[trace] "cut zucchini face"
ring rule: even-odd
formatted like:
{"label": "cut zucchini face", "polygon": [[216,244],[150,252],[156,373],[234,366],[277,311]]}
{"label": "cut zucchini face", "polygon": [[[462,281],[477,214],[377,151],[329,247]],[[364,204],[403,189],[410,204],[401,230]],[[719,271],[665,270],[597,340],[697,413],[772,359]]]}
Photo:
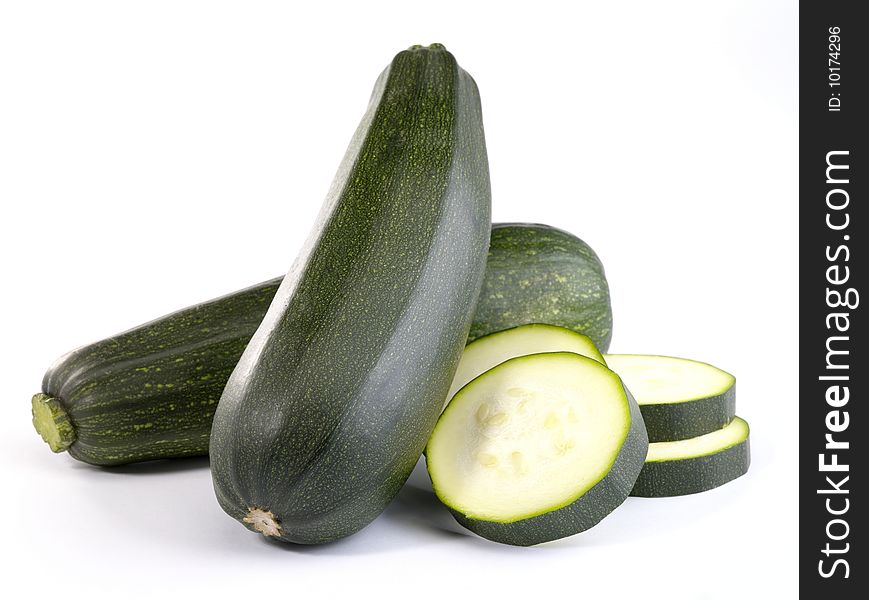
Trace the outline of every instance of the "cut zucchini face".
{"label": "cut zucchini face", "polygon": [[509,359],[474,379],[457,393],[439,420],[427,446],[427,464],[435,493],[462,525],[481,536],[497,542],[527,546],[569,536],[592,527],[623,502],[631,490],[647,454],[648,442],[639,409],[617,375],[595,360],[573,353],[560,352],[528,355]]}
{"label": "cut zucchini face", "polygon": [[662,497],[692,494],[712,489],[735,479],[746,473],[750,465],[749,426],[745,420],[735,417],[730,424],[714,432],[686,440],[650,444],[646,461],[632,492],[631,496]]}
{"label": "cut zucchini face", "polygon": [[508,359],[531,354],[550,352],[571,352],[591,358],[602,364],[606,364],[603,357],[589,337],[559,326],[544,324],[527,324],[497,332],[478,338],[466,346],[457,369],[447,398],[447,402],[463,387],[476,377]]}
{"label": "cut zucchini face", "polygon": [[631,390],[640,406],[647,429],[650,442],[666,442],[694,438],[720,429],[732,421],[735,413],[735,378],[730,374],[709,364],[682,358],[648,355],[609,354],[604,357],[607,365],[621,377],[627,387]]}

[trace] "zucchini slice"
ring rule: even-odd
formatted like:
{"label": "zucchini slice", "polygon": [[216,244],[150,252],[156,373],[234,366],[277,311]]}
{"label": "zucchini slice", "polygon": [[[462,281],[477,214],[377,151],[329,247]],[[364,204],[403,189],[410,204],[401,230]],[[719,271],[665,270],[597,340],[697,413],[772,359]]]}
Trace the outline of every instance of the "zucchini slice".
{"label": "zucchini slice", "polygon": [[609,354],[604,357],[607,365],[621,377],[627,387],[631,390],[640,406],[646,426],[650,442],[665,442],[694,438],[720,429],[731,422],[735,414],[735,376],[709,364],[688,359],[664,356],[620,354]]}
{"label": "zucchini slice", "polygon": [[514,327],[478,338],[466,346],[460,361],[448,395],[447,402],[465,385],[476,377],[508,359],[531,354],[550,352],[573,352],[593,359],[606,365],[603,357],[589,337],[559,326],[536,323]]}
{"label": "zucchini slice", "polygon": [[749,426],[745,420],[735,417],[727,426],[711,433],[685,440],[650,444],[646,461],[631,493],[632,496],[663,497],[693,494],[713,489],[737,478],[746,473],[750,465]]}
{"label": "zucchini slice", "polygon": [[427,445],[427,465],[435,493],[462,525],[482,537],[501,543],[526,546],[563,538],[589,529],[624,502],[633,487],[647,453],[648,443],[640,411],[618,376],[597,361],[573,353],[560,352],[528,355],[507,360],[473,380],[458,392],[441,417]]}

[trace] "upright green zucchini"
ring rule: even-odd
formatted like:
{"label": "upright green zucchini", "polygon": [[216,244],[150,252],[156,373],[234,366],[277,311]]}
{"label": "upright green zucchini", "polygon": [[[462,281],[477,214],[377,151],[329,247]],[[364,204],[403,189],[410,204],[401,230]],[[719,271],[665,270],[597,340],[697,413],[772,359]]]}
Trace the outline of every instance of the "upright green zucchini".
{"label": "upright green zucchini", "polygon": [[214,415],[210,449],[214,485],[221,508],[249,528],[273,539],[310,544],[328,542],[356,532],[376,517],[394,497],[415,465],[436,422],[466,340],[485,267],[490,225],[490,188],[480,105],[476,85],[441,45],[400,52],[378,80],[368,109],[344,158],[315,228],[230,378]]}
{"label": "upright green zucchini", "polygon": [[41,392],[33,397],[33,424],[54,452],[68,451],[74,458],[96,465],[115,465],[152,459],[207,454],[212,417],[224,386],[252,334],[262,319],[281,281],[273,280],[220,298],[184,309],[117,335],[75,350],[60,358],[45,374]]}
{"label": "upright green zucchini", "polygon": [[568,328],[589,337],[602,353],[608,350],[612,334],[612,314],[608,284],[602,263],[590,246],[570,233],[547,225],[503,223],[493,226],[486,273],[470,334],[470,341],[491,333],[530,323],[544,323]]}

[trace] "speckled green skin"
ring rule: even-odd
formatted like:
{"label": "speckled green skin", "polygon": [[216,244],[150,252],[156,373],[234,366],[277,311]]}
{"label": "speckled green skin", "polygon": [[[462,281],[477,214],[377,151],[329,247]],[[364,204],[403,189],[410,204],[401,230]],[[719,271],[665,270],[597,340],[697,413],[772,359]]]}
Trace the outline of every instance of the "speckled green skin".
{"label": "speckled green skin", "polygon": [[530,546],[570,536],[584,531],[594,526],[624,502],[630,493],[641,470],[648,451],[648,439],[640,410],[633,396],[625,389],[630,411],[631,425],[622,447],[608,474],[576,501],[558,510],[510,523],[499,523],[469,518],[457,511],[450,509],[457,521],[466,528],[480,536],[496,542],[519,546]]}
{"label": "speckled green skin", "polygon": [[400,52],[377,82],[369,108],[356,132],[313,232],[225,388],[214,419],[210,450],[214,486],[221,508],[241,522],[252,509],[268,510],[276,519],[282,541],[310,544],[323,543],[355,533],[375,518],[395,496],[416,463],[437,420],[466,339],[484,273],[490,226],[490,187],[479,96],[473,80],[441,46]]}
{"label": "speckled green skin", "polygon": [[571,329],[590,337],[601,352],[607,352],[612,335],[612,314],[608,285],[602,263],[592,249],[584,242],[568,232],[543,224],[502,223],[493,226],[485,279],[468,341],[494,332],[529,323],[547,323]]}
{"label": "speckled green skin", "polygon": [[685,402],[675,402],[668,404],[641,404],[640,406],[649,436],[649,442],[674,442],[710,433],[727,425],[736,413],[736,383],[722,394]]}
{"label": "speckled green skin", "polygon": [[62,357],[45,374],[42,390],[45,395],[55,399],[66,412],[75,431],[75,439],[67,450],[74,458],[95,465],[115,465],[160,458],[207,454],[211,421],[224,385],[275,294],[280,281],[272,280],[227,296],[184,309],[117,335],[75,350]]}
{"label": "speckled green skin", "polygon": [[728,424],[735,416],[735,384],[722,394],[701,399],[674,403],[640,405],[650,442],[678,441],[700,436],[720,429]]}
{"label": "speckled green skin", "polygon": [[693,494],[716,488],[741,476],[747,472],[750,464],[750,444],[748,437],[742,442],[717,453],[686,459],[645,463],[630,496],[653,497],[667,497]]}

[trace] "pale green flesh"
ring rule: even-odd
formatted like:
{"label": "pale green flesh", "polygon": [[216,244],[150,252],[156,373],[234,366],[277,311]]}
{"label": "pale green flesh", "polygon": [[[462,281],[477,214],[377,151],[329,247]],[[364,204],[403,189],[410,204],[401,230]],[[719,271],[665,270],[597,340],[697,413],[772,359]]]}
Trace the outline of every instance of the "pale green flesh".
{"label": "pale green flesh", "polygon": [[58,400],[42,393],[38,393],[32,397],[32,420],[34,427],[53,452],[65,452],[76,439],[76,433],[68,414]]}
{"label": "pale green flesh", "polygon": [[619,375],[640,405],[666,404],[691,401],[717,396],[724,393],[734,385],[735,379],[732,375],[711,365],[693,360],[666,356],[618,354],[606,354],[605,358],[606,364]]}
{"label": "pale green flesh", "polygon": [[56,452],[60,452],[65,449],[52,412],[44,402],[37,402],[33,401],[33,421],[35,426],[45,442],[49,445],[52,451]]}
{"label": "pale green flesh", "polygon": [[621,382],[613,372],[594,360],[571,353],[544,353],[510,359],[480,376],[460,390],[441,417],[429,441],[427,452],[428,468],[436,494],[447,506],[471,518],[503,523],[509,523],[550,512],[571,504],[607,475],[615,461],[629,431],[631,423],[628,400]]}
{"label": "pale green flesh", "polygon": [[586,336],[565,328],[544,324],[529,324],[490,334],[475,340],[466,346],[455,375],[447,399],[447,403],[464,386],[478,376],[505,361],[515,357],[548,352],[571,352],[585,356],[605,365],[604,359],[591,340]]}
{"label": "pale green flesh", "polygon": [[749,434],[749,427],[746,421],[738,417],[734,417],[730,424],[719,430],[708,434],[684,440],[672,442],[659,442],[650,444],[646,462],[658,462],[680,460],[715,454],[737,445],[746,440]]}

